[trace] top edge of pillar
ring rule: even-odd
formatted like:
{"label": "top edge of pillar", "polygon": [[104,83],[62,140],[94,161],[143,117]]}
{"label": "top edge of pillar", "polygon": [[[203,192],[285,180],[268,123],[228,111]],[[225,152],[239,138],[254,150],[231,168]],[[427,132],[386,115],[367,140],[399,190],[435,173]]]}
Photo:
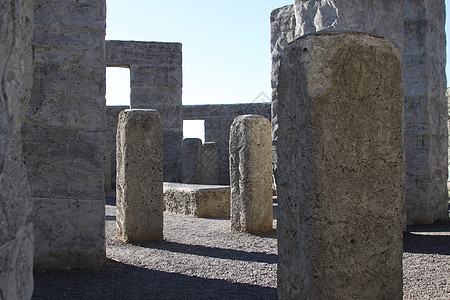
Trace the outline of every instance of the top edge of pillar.
{"label": "top edge of pillar", "polygon": [[398,57],[401,57],[399,52],[392,42],[390,42],[387,38],[369,33],[365,32],[361,32],[348,30],[332,29],[326,29],[319,31],[315,32],[306,34],[296,38],[287,45],[285,49],[286,50],[300,46],[300,44],[306,41],[310,40],[315,37],[324,38],[334,36],[345,38],[356,39],[360,38],[370,43],[369,46],[376,46],[387,47],[391,48]]}
{"label": "top edge of pillar", "polygon": [[241,115],[235,118],[235,120],[248,119],[267,119],[267,118],[261,115],[255,114],[247,114],[245,115]]}

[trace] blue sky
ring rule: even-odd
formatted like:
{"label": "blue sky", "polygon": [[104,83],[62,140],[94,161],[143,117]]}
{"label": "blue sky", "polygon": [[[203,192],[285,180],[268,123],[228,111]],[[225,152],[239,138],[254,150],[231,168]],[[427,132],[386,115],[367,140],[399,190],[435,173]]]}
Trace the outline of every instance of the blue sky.
{"label": "blue sky", "polygon": [[[269,97],[271,93],[270,80],[271,61],[270,56],[270,13],[273,9],[286,5],[292,4],[294,0],[249,0],[239,1],[235,0],[223,1],[189,0],[164,1],[159,0],[107,0],[107,30],[106,39],[149,41],[178,42],[183,43],[183,104],[211,104],[253,102],[263,92]],[[107,105],[125,104],[129,99],[129,91],[121,86],[129,84],[129,74],[107,70]],[[195,135],[202,137],[201,124],[197,122],[197,126],[192,122],[188,130],[194,133],[186,135],[191,137]],[[449,22],[447,16],[446,31],[450,32]],[[447,75],[450,70],[447,62]],[[450,0],[446,0],[446,5],[449,5]],[[110,89],[116,87],[115,91]]]}

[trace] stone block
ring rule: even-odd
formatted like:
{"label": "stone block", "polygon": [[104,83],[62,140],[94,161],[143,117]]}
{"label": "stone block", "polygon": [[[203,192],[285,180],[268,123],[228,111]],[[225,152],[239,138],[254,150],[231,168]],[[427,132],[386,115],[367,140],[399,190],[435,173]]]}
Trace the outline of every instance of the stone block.
{"label": "stone block", "polygon": [[220,183],[219,158],[219,150],[216,143],[212,142],[205,142],[202,147],[201,153],[200,172],[200,184],[206,184],[215,185]]}
{"label": "stone block", "polygon": [[230,186],[212,185],[184,184],[164,182],[164,203],[166,211],[177,214],[189,215],[204,218],[224,218],[230,216]]}
{"label": "stone block", "polygon": [[161,120],[156,110],[138,109],[123,110],[119,116],[117,132],[117,181],[116,190],[117,198],[116,202],[117,212],[117,237],[127,242],[134,242],[154,240],[162,240],[163,236],[163,178],[162,129]]}
{"label": "stone block", "polygon": [[182,161],[182,182],[190,184],[200,183],[200,175],[202,152],[202,143],[201,139],[197,138],[187,138],[183,140]]}
{"label": "stone block", "polygon": [[281,63],[278,87],[279,104],[278,179],[278,292],[280,298],[305,299],[402,299],[402,100],[400,55],[391,43],[384,39],[367,34],[347,33],[335,34],[323,33],[303,36],[287,46]]}
{"label": "stone block", "polygon": [[230,176],[231,198],[231,229],[234,231],[240,231],[254,233],[265,232],[272,229],[273,217],[272,182],[272,150],[270,121],[263,116],[253,115],[244,115],[238,117],[234,120],[230,130]]}

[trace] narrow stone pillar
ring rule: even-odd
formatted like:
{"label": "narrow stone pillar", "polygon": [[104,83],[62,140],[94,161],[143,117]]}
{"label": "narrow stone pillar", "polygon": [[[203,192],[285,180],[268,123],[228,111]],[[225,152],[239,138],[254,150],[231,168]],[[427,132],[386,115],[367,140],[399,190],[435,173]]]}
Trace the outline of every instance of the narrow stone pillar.
{"label": "narrow stone pillar", "polygon": [[303,36],[287,46],[281,62],[278,89],[279,134],[278,149],[278,199],[279,205],[278,230],[278,291],[280,299],[402,299],[402,110],[401,69],[399,53],[387,40],[367,34],[347,33],[336,34],[324,33]]}
{"label": "narrow stone pillar", "polygon": [[202,140],[198,138],[187,138],[183,140],[182,151],[182,182],[191,184],[200,183],[200,176],[202,144]]}
{"label": "narrow stone pillar", "polygon": [[268,231],[272,229],[273,217],[272,182],[272,163],[271,130],[270,121],[263,116],[255,115],[244,115],[236,118],[233,122],[230,131],[230,175],[231,197],[231,230],[255,233]]}
{"label": "narrow stone pillar", "polygon": [[201,157],[200,182],[201,184],[205,184],[216,185],[220,184],[219,158],[219,151],[217,143],[213,142],[207,142],[203,144],[202,149]]}
{"label": "narrow stone pillar", "polygon": [[163,240],[163,183],[162,130],[161,120],[157,111],[148,109],[130,109],[120,112],[117,131],[117,169],[116,188],[117,200],[116,204],[117,210],[117,236],[122,240],[128,242],[134,242],[154,240]]}
{"label": "narrow stone pillar", "polygon": [[111,175],[111,146],[107,144],[105,148],[104,168],[104,187],[105,191],[110,191],[112,190],[112,186],[111,184],[112,180]]}

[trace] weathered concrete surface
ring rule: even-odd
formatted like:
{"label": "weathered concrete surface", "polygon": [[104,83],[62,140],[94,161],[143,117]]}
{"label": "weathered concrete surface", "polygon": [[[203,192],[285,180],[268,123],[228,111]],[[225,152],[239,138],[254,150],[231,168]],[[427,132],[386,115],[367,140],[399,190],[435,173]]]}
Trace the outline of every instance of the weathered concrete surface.
{"label": "weathered concrete surface", "polygon": [[106,126],[105,130],[106,144],[110,149],[110,160],[111,164],[110,165],[111,187],[115,189],[116,183],[116,141],[118,118],[119,114],[122,110],[129,109],[129,106],[106,106]]}
{"label": "weathered concrete surface", "polygon": [[203,144],[201,152],[200,173],[200,183],[203,184],[212,185],[219,184],[220,180],[219,159],[219,151],[217,143],[211,142],[207,142]]}
{"label": "weathered concrete surface", "polygon": [[226,185],[230,184],[229,171],[229,133],[230,127],[234,119],[239,115],[252,114],[262,115],[270,119],[270,103],[244,103],[240,104],[236,104],[202,105],[187,105],[183,106],[183,120],[205,120],[204,124],[205,128],[205,142],[216,142],[219,152],[219,167],[220,179],[218,183]]}
{"label": "weathered concrete surface", "polygon": [[197,217],[216,217],[221,218],[230,216],[230,186],[212,185],[184,184],[164,182],[164,202],[165,210],[172,213],[190,215]]}
{"label": "weathered concrete surface", "polygon": [[448,219],[448,193],[446,183],[448,179],[447,164],[447,102],[445,96],[447,82],[445,74],[446,52],[445,19],[445,0],[427,0],[419,1],[405,0],[404,25],[404,42],[403,69],[404,111],[404,128],[403,145],[405,170],[404,189],[406,201],[407,224],[433,223],[437,219]]}
{"label": "weathered concrete surface", "polygon": [[105,117],[105,2],[101,0],[82,2],[71,0],[52,2],[37,0],[34,3],[34,38],[33,42],[34,58],[33,88],[23,129],[23,149],[34,206],[33,216],[35,237],[35,268],[97,267],[102,265],[105,259],[104,166],[105,141],[104,137]]}
{"label": "weathered concrete surface", "polygon": [[33,33],[33,2],[28,0],[11,1],[7,0],[0,5],[0,88],[0,149],[0,299],[30,299],[33,291],[33,230],[31,216],[32,205],[30,195],[30,189],[27,181],[26,170],[23,162],[21,138],[21,129],[30,95],[32,79],[32,50],[31,45]]}
{"label": "weathered concrete surface", "polygon": [[104,167],[104,187],[105,191],[110,191],[112,190],[111,181],[112,183],[111,163],[111,149],[110,145],[107,144],[105,148]]}
{"label": "weathered concrete surface", "polygon": [[117,181],[116,190],[117,198],[116,202],[117,216],[117,235],[119,239],[128,242],[135,242],[155,240],[162,240],[163,236],[163,179],[162,126],[160,117],[156,110],[138,109],[123,110],[119,116],[117,135]]}
{"label": "weathered concrete surface", "polygon": [[281,63],[278,88],[279,104],[279,138],[278,149],[279,169],[278,192],[279,211],[278,224],[278,292],[280,298],[299,299],[402,299],[402,102],[400,54],[387,40],[366,34],[340,34],[325,34],[304,36],[287,46],[285,56]]}
{"label": "weathered concrete surface", "polygon": [[181,181],[181,157],[183,133],[182,128],[182,45],[177,43],[145,42],[123,41],[106,41],[106,61],[108,67],[130,67],[131,85],[130,105],[132,109],[142,108],[149,109],[155,109],[159,112],[163,125],[164,147],[164,181]]}
{"label": "weathered concrete surface", "polygon": [[[393,43],[400,52],[402,60],[404,105],[403,133],[404,145],[404,194],[406,201],[405,210],[409,224],[432,223],[435,219],[448,219],[447,179],[447,140],[445,87],[446,89],[445,66],[445,0],[431,0],[375,1],[371,0],[359,1],[300,0],[295,0],[295,20],[292,19],[292,6],[284,7],[273,11],[271,16],[272,38],[272,62],[273,111],[272,120],[274,147],[276,153],[278,120],[276,107],[277,103],[276,89],[279,55],[278,47],[281,51],[284,43],[291,42],[294,25],[297,36],[323,30],[330,31],[350,31],[365,32],[385,37]],[[276,154],[274,170],[276,175]]]}
{"label": "weathered concrete surface", "polygon": [[202,140],[198,138],[187,138],[183,140],[182,161],[182,182],[190,184],[200,183],[200,177],[202,154]]}
{"label": "weathered concrete surface", "polygon": [[[447,126],[449,133],[450,131],[450,89],[449,87],[446,91],[447,102],[448,106],[448,113]],[[448,141],[448,172],[450,175],[450,138]],[[447,185],[449,191],[450,189],[450,177],[447,182]]]}
{"label": "weathered concrete surface", "polygon": [[295,16],[294,5],[289,5],[273,10],[270,17],[271,29],[271,55],[272,61],[271,78],[272,96],[271,115],[272,137],[272,166],[274,175],[273,184],[273,190],[276,191],[277,165],[277,153],[278,131],[278,113],[277,109],[278,103],[278,97],[277,88],[280,62],[284,49],[288,43],[294,39],[295,35],[296,20]]}
{"label": "weathered concrete surface", "polygon": [[230,176],[231,198],[231,230],[256,233],[272,230],[273,218],[272,179],[272,164],[271,129],[270,122],[267,118],[257,115],[244,115],[238,117],[234,120],[230,130]]}

